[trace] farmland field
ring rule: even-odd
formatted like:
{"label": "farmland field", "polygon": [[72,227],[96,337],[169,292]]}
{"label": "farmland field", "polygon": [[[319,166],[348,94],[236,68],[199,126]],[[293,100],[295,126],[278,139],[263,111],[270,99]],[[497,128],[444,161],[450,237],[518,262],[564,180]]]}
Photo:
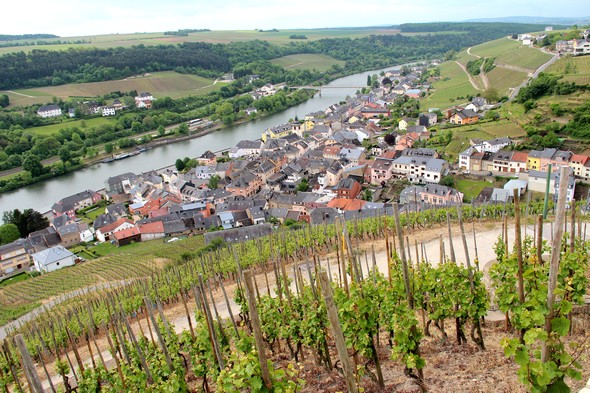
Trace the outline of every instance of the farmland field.
{"label": "farmland field", "polygon": [[528,78],[528,74],[524,72],[513,70],[497,66],[493,70],[486,74],[488,78],[490,85],[494,87],[498,92],[500,96],[509,94],[509,88],[518,86],[525,80]]}
{"label": "farmland field", "polygon": [[[99,48],[122,47],[127,47],[135,45],[153,45],[172,44],[184,42],[195,42],[224,43],[257,40],[264,40],[275,44],[282,45],[299,41],[288,38],[292,35],[305,35],[309,41],[327,38],[356,38],[365,37],[373,34],[386,35],[399,33],[399,30],[382,28],[327,28],[323,29],[310,29],[282,30],[275,32],[260,32],[256,30],[225,30],[207,31],[191,33],[187,36],[165,35],[161,32],[151,33],[119,34],[73,37],[64,37],[59,39],[70,41],[90,41],[85,43],[75,44],[37,45],[6,47],[0,48],[0,54],[24,51],[28,52],[32,50],[65,50],[72,47],[79,48],[95,47]],[[51,41],[49,38],[42,41]]]}
{"label": "farmland field", "polygon": [[423,109],[432,108],[438,108],[443,109],[455,105],[463,103],[467,101],[465,97],[468,95],[476,94],[477,92],[470,83],[467,75],[455,62],[445,62],[440,65],[441,79],[433,84],[434,91],[422,101],[421,106]]}
{"label": "farmland field", "polygon": [[536,49],[522,45],[520,42],[506,38],[499,39],[475,46],[471,48],[471,53],[483,57],[496,57],[496,63],[506,64],[531,70],[534,70],[549,60],[551,56]]}
{"label": "farmland field", "polygon": [[287,69],[309,69],[307,70],[316,69],[322,71],[328,70],[332,65],[337,64],[343,66],[345,62],[343,61],[337,60],[329,56],[318,54],[296,54],[282,57],[271,60],[272,63],[279,65]]}
{"label": "farmland field", "polygon": [[590,84],[590,57],[586,56],[574,57],[568,56],[561,58],[547,69],[547,72],[549,72],[564,76],[563,80],[582,84]]}
{"label": "farmland field", "polygon": [[65,99],[69,97],[93,97],[106,94],[115,91],[124,91],[136,90],[140,92],[146,91],[150,92],[156,97],[168,96],[174,98],[191,95],[201,95],[220,88],[226,84],[194,75],[181,74],[171,71],[166,71],[131,77],[120,80],[75,84],[70,84],[12,91],[5,91],[0,93],[9,95],[11,105],[31,105],[29,104],[51,102],[53,97]]}

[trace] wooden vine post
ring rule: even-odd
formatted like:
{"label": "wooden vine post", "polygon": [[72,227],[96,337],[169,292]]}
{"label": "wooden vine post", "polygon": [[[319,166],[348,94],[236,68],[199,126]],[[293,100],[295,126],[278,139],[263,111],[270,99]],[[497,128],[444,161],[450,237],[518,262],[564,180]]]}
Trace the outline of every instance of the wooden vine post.
{"label": "wooden vine post", "polygon": [[326,303],[328,317],[333,330],[338,355],[344,371],[347,387],[349,393],[358,393],[358,389],[356,383],[353,369],[349,358],[341,326],[338,317],[338,312],[333,297],[333,292],[328,279],[327,273],[323,270],[320,274],[320,281],[324,298]]}
{"label": "wooden vine post", "polygon": [[22,335],[18,334],[14,339],[20,353],[26,378],[31,389],[32,393],[44,393],[40,378],[37,372],[32,359],[28,351]]}
{"label": "wooden vine post", "polygon": [[[564,231],[564,223],[566,212],[566,203],[569,175],[569,167],[560,167],[559,191],[555,216],[555,223],[552,244],[548,285],[547,308],[548,310],[545,321],[545,330],[549,335],[551,331],[551,322],[553,318],[553,310],[555,299],[555,294],[554,292],[556,288],[559,269],[563,233]],[[550,350],[547,345],[547,341],[543,341],[542,345],[541,362],[547,362],[550,355]]]}
{"label": "wooden vine post", "polygon": [[259,318],[254,290],[252,272],[249,270],[243,272],[245,287],[253,333],[255,338],[256,347],[263,381],[267,389],[272,389],[272,384],[268,367],[268,363],[265,350],[263,336]]}
{"label": "wooden vine post", "polygon": [[397,203],[394,203],[394,211],[396,228],[398,237],[400,244],[400,256],[402,264],[402,270],[406,293],[408,303],[411,309],[414,309],[414,305],[413,296],[411,290],[409,272],[405,253],[404,246],[404,241],[403,236],[402,229],[399,216],[399,207]]}

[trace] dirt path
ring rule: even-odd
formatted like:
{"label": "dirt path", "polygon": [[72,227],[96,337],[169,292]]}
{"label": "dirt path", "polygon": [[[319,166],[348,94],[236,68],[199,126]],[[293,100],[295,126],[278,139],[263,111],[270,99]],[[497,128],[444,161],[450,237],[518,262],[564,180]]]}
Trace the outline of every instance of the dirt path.
{"label": "dirt path", "polygon": [[[501,223],[476,223],[474,227],[471,223],[466,225],[467,237],[467,247],[472,265],[475,259],[475,252],[473,232],[475,229],[478,256],[480,267],[487,271],[495,259],[492,245],[496,242],[501,233]],[[424,244],[425,254],[418,250],[418,254],[434,266],[439,262],[439,239],[442,235],[445,247],[445,255],[449,255],[450,244],[446,227],[436,225],[434,228],[409,233],[409,257],[410,261],[416,261],[415,241]],[[372,249],[375,249],[378,270],[387,276],[387,264],[384,241],[375,241],[360,245],[363,274],[367,274],[367,265],[372,269]],[[164,312],[166,317],[178,333],[188,329],[188,321],[182,303],[178,303],[165,308]],[[459,228],[455,226],[452,231],[452,241],[457,260],[462,264],[465,259],[465,253],[460,236]],[[338,282],[338,268],[334,254],[320,256],[320,265],[326,270],[330,271],[334,280]],[[260,273],[255,276],[260,292],[274,294],[275,283],[274,274],[267,274],[269,284],[267,288],[264,273]],[[220,315],[224,318],[228,318],[230,313],[223,297],[221,290],[215,290],[214,295],[216,306]],[[103,335],[96,340],[107,363],[114,363],[108,349],[108,343]],[[233,299],[236,284],[228,283],[225,287],[229,297],[232,314],[237,315],[239,309]],[[147,322],[142,319],[134,319],[131,324],[135,334],[140,334],[140,322],[143,330],[148,336]],[[80,355],[83,360],[84,364],[91,364],[90,355],[84,343],[79,349]],[[61,379],[54,370],[52,363],[48,366],[53,384],[59,384]],[[503,320],[503,314],[491,310],[487,318],[489,320]],[[49,384],[42,369],[39,365],[38,371],[45,388],[49,390]],[[523,235],[532,235],[533,226],[523,226]],[[550,224],[546,224],[544,228],[545,238],[550,239]],[[195,302],[191,299],[187,305],[192,314],[196,308]],[[298,264],[298,268],[302,269],[303,277],[307,276],[305,264]],[[509,243],[514,241],[513,226],[509,233]],[[289,276],[293,279],[293,264],[287,270]],[[100,362],[94,346],[93,348],[95,362]],[[73,351],[70,355],[74,362]],[[296,290],[293,283],[292,289]]]}
{"label": "dirt path", "polygon": [[468,77],[470,82],[474,89],[480,91],[482,90],[477,84],[474,79],[468,71],[464,65],[457,61],[454,62],[465,72],[465,73]]}
{"label": "dirt path", "polygon": [[20,93],[13,91],[10,90],[6,92],[10,93],[24,97],[29,98],[36,98],[33,96],[28,95],[21,93]]}
{"label": "dirt path", "polygon": [[467,50],[467,53],[470,55],[475,57],[479,59],[481,58],[481,56],[474,54],[471,53],[472,46],[471,48],[470,46]]}

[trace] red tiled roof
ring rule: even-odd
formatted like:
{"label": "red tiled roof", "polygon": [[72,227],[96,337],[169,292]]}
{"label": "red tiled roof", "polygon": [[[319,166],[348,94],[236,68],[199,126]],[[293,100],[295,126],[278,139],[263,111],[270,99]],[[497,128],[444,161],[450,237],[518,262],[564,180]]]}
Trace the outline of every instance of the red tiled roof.
{"label": "red tiled roof", "polygon": [[140,234],[140,229],[136,226],[129,228],[113,233],[116,240],[120,240],[134,236]]}
{"label": "red tiled roof", "polygon": [[126,218],[121,218],[116,221],[104,227],[100,228],[101,233],[106,233],[114,231],[114,230],[120,226],[125,223],[134,224],[130,219]]}
{"label": "red tiled roof", "polygon": [[164,229],[163,222],[159,221],[156,222],[148,223],[140,226],[140,231],[142,234],[146,234],[150,233],[151,234],[160,233],[164,233]]}

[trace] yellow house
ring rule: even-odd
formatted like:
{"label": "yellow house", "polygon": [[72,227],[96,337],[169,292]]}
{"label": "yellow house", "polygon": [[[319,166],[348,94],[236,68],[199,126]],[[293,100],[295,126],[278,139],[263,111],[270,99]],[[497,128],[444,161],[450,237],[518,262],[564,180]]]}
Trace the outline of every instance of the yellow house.
{"label": "yellow house", "polygon": [[540,170],[541,166],[541,155],[542,151],[532,150],[528,153],[526,169],[529,170]]}
{"label": "yellow house", "polygon": [[269,128],[262,133],[261,140],[265,143],[269,139],[275,139],[283,137],[288,135],[293,132],[293,128],[291,124],[285,124]]}

